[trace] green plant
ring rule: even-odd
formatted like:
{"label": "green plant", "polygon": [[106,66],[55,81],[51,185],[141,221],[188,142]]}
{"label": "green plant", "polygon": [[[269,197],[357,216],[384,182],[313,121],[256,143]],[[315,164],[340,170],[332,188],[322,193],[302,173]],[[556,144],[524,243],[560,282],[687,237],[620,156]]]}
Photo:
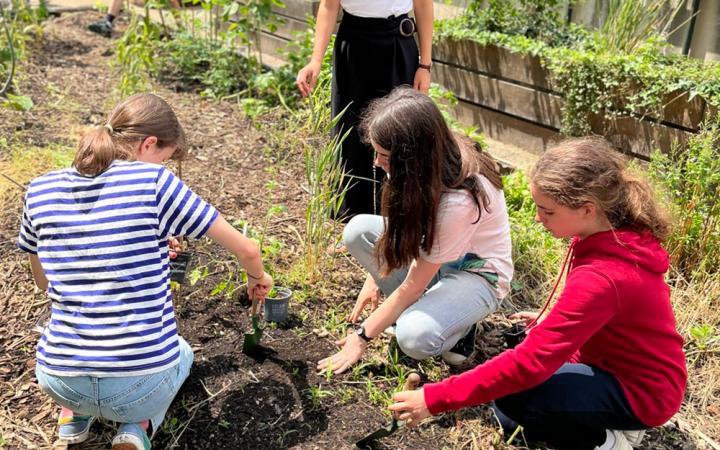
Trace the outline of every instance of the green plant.
{"label": "green plant", "polygon": [[308,398],[310,402],[312,409],[316,409],[321,406],[323,399],[333,396],[333,392],[328,390],[323,390],[321,384],[317,386],[310,386],[304,391]]}
{"label": "green plant", "polygon": [[670,156],[659,152],[653,154],[649,170],[652,177],[665,191],[674,217],[672,232],[665,245],[670,256],[673,267],[688,278],[703,278],[716,271],[720,261],[720,204],[717,199],[720,194],[720,115],[706,122],[700,133],[691,136],[685,149],[677,144]]}
{"label": "green plant", "polygon": [[667,32],[667,28],[684,2],[676,0],[610,0],[608,4],[608,15],[602,27],[601,37],[605,42],[610,50],[620,52],[631,53],[643,46],[648,37],[654,34]]}
{"label": "green plant", "polygon": [[189,281],[191,286],[196,286],[197,282],[205,279],[208,275],[208,266],[202,266],[202,272],[200,267],[196,267],[192,270],[188,276]]}
{"label": "green plant", "polygon": [[[496,28],[478,28],[476,17],[469,13],[453,20],[436,21],[435,39],[470,39],[484,45],[498,45],[518,53],[538,56],[544,66],[550,70],[554,89],[564,96],[563,115],[561,132],[571,135],[584,135],[592,132],[591,121],[594,115],[611,119],[619,116],[655,115],[661,118],[665,104],[686,94],[689,100],[699,94],[711,105],[720,106],[720,65],[666,52],[667,41],[662,33],[647,34],[641,31],[645,18],[632,17],[617,5],[613,14],[626,14],[625,18],[610,18],[609,26],[633,25],[636,29],[610,43],[606,35],[614,33],[591,32],[575,26],[569,28],[569,39],[551,39],[546,38],[562,28],[559,24],[546,34],[540,33],[536,39],[512,27]],[[616,5],[633,4],[643,4],[654,0],[628,1]],[[666,11],[658,15],[667,21]],[[632,50],[624,51],[618,47]]]}
{"label": "green plant", "polygon": [[37,7],[33,8],[28,1],[17,0],[12,0],[0,3],[0,96],[5,96],[9,99],[4,103],[4,107],[9,107],[23,111],[27,111],[32,105],[32,100],[28,97],[20,95],[13,83],[18,61],[23,57],[26,43],[32,39],[42,38],[43,32],[41,23],[48,17],[47,0],[40,0]]}
{"label": "green plant", "polygon": [[117,87],[118,93],[122,98],[136,93],[148,90],[150,86],[150,75],[157,73],[158,68],[154,53],[162,33],[160,27],[153,22],[150,17],[148,6],[145,5],[145,17],[139,18],[137,14],[132,14],[129,26],[117,44],[115,65],[120,73],[120,80]]}
{"label": "green plant", "polygon": [[[584,33],[581,28],[573,24],[568,24],[561,15],[559,6],[567,4],[567,1],[557,0],[521,0],[517,1],[497,0],[472,0],[469,5],[462,19],[468,28],[511,35],[520,35],[528,38],[537,39],[552,46],[565,45],[580,38]],[[571,4],[576,2],[570,0]]]}
{"label": "green plant", "polygon": [[519,300],[526,305],[536,306],[542,302],[546,293],[547,287],[557,276],[563,251],[561,242],[554,238],[535,221],[536,209],[530,193],[530,187],[527,179],[520,171],[503,177],[504,191],[510,222],[513,247],[513,260],[515,271],[512,299]]}
{"label": "green plant", "polygon": [[[346,176],[340,156],[343,142],[351,130],[343,130],[328,141],[323,142],[324,138],[320,137],[305,141],[303,148],[305,167],[305,176],[309,196],[305,212],[304,259],[304,264],[308,280],[312,282],[321,275],[331,257],[327,253],[327,248],[335,243],[334,231],[336,227],[334,221],[338,216],[342,202],[350,182]],[[319,86],[311,96],[312,110],[319,115],[327,109],[327,105],[316,101],[321,94],[315,94],[324,87]],[[323,133],[329,133],[331,129],[337,125],[340,115],[330,120],[323,118],[317,121],[323,123]]]}

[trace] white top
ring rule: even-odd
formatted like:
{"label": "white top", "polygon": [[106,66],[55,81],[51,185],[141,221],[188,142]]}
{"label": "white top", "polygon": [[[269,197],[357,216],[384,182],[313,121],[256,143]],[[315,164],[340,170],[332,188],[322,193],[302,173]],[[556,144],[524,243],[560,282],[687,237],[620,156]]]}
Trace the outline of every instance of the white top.
{"label": "white top", "polygon": [[386,18],[393,15],[397,16],[408,13],[412,8],[413,4],[412,0],[340,0],[341,7],[350,14],[361,17],[380,18]]}
{"label": "white top", "polygon": [[430,263],[441,264],[462,260],[468,253],[477,255],[471,267],[465,270],[476,272],[484,272],[484,278],[488,280],[495,290],[497,296],[500,300],[509,293],[513,270],[509,221],[503,191],[494,187],[484,176],[479,176],[489,201],[488,208],[490,213],[483,208],[480,220],[474,223],[478,216],[478,208],[467,190],[452,190],[443,194],[440,203],[433,247],[429,255],[421,250],[421,257]]}

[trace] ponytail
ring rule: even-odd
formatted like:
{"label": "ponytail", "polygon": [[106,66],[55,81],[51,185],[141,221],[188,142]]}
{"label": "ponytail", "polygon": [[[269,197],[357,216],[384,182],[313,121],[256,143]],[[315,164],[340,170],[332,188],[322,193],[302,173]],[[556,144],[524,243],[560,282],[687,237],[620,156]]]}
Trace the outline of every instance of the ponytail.
{"label": "ponytail", "polygon": [[156,136],[158,148],[177,146],[172,159],[181,160],[187,155],[187,149],[184,131],[171,107],[159,97],[153,94],[137,94],[128,98],[113,109],[105,125],[84,135],[81,140],[72,165],[79,173],[89,176],[95,176],[106,170],[114,160],[134,160],[138,146],[148,136]]}
{"label": "ponytail", "polygon": [[84,135],[81,141],[73,162],[73,165],[78,172],[85,175],[95,176],[106,170],[114,160],[128,160],[132,159],[132,149],[128,146],[119,145],[114,142],[111,131],[108,127],[103,127],[94,130]]}
{"label": "ponytail", "polygon": [[643,179],[629,171],[626,158],[614,149],[608,141],[599,137],[586,137],[567,140],[542,154],[531,173],[531,181],[536,187],[559,204],[571,208],[578,208],[588,202],[594,203],[603,213],[613,228],[628,228],[641,232],[648,231],[661,241],[668,237],[670,230],[670,222],[655,200],[651,186]]}
{"label": "ponytail", "polygon": [[632,224],[632,228],[648,230],[662,242],[670,235],[670,222],[665,214],[659,207],[654,198],[652,190],[649,184],[641,178],[624,172],[623,177],[623,181],[626,186],[627,206],[626,208],[629,214],[628,223]]}

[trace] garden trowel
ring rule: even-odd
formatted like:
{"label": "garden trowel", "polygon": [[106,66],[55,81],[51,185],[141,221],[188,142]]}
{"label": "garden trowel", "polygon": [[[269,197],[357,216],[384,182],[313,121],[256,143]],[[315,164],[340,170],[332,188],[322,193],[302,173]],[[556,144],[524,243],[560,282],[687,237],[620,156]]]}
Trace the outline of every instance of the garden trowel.
{"label": "garden trowel", "polygon": [[[371,448],[370,443],[378,439],[391,435],[405,423],[398,420],[394,414],[392,420],[388,425],[387,425],[369,434],[360,440],[356,442],[356,446],[361,449],[366,449]],[[416,373],[412,371],[407,378],[403,390],[415,390],[419,386],[420,380],[420,376]]]}
{"label": "garden trowel", "polygon": [[258,303],[257,299],[253,295],[252,302],[251,313],[252,333],[247,333],[244,335],[243,350],[242,348],[243,353],[250,354],[258,347],[262,336],[262,329],[258,323],[257,305]]}

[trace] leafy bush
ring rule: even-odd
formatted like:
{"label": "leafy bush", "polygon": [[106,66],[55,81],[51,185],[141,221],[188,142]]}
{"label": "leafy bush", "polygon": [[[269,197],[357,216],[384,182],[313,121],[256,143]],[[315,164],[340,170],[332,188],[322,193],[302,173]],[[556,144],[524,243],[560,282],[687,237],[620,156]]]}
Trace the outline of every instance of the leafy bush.
{"label": "leafy bush", "polygon": [[521,0],[517,2],[504,0],[474,0],[469,4],[463,19],[466,27],[482,31],[516,35],[538,40],[554,47],[562,45],[568,45],[575,41],[583,39],[587,33],[580,27],[571,23],[567,23],[561,15],[559,6],[567,2],[556,0]]}
{"label": "leafy bush", "polygon": [[220,42],[201,38],[196,38],[186,32],[180,32],[173,35],[171,39],[158,42],[156,50],[159,61],[158,66],[162,68],[158,74],[163,80],[176,80],[191,84],[198,84],[204,87],[203,94],[209,97],[219,99],[241,91],[248,86],[248,76],[257,71],[258,61],[240,55],[234,48],[222,45]]}
{"label": "leafy bush", "polygon": [[705,124],[701,132],[691,137],[686,148],[676,147],[672,154],[668,155],[659,152],[653,153],[650,168],[650,173],[657,183],[665,189],[674,217],[674,227],[666,245],[673,266],[683,275],[689,278],[703,278],[712,273],[716,273],[720,262],[720,204],[718,198],[720,194],[720,115]]}
{"label": "leafy bush", "polygon": [[518,53],[539,56],[542,62],[552,73],[555,90],[562,93],[564,97],[562,132],[569,135],[584,135],[590,132],[590,119],[594,113],[608,117],[636,114],[662,114],[663,104],[686,92],[690,99],[699,94],[711,105],[720,106],[720,65],[666,52],[667,43],[661,34],[647,35],[650,26],[660,26],[668,20],[667,9],[652,6],[654,0],[642,0],[642,5],[650,5],[647,14],[654,13],[652,22],[631,0],[632,5],[625,7],[625,1],[613,0],[614,8],[606,25],[609,33],[614,27],[627,26],[622,38],[607,36],[603,33],[583,30],[576,26],[568,27],[547,15],[548,19],[535,22],[551,28],[529,32],[529,26],[517,25],[518,20],[525,21],[532,15],[527,5],[537,3],[532,1],[520,2],[520,6],[513,6],[513,2],[488,2],[499,6],[494,9],[469,8],[467,14],[456,19],[438,22],[436,26],[436,39],[470,39],[484,45],[499,45]]}

